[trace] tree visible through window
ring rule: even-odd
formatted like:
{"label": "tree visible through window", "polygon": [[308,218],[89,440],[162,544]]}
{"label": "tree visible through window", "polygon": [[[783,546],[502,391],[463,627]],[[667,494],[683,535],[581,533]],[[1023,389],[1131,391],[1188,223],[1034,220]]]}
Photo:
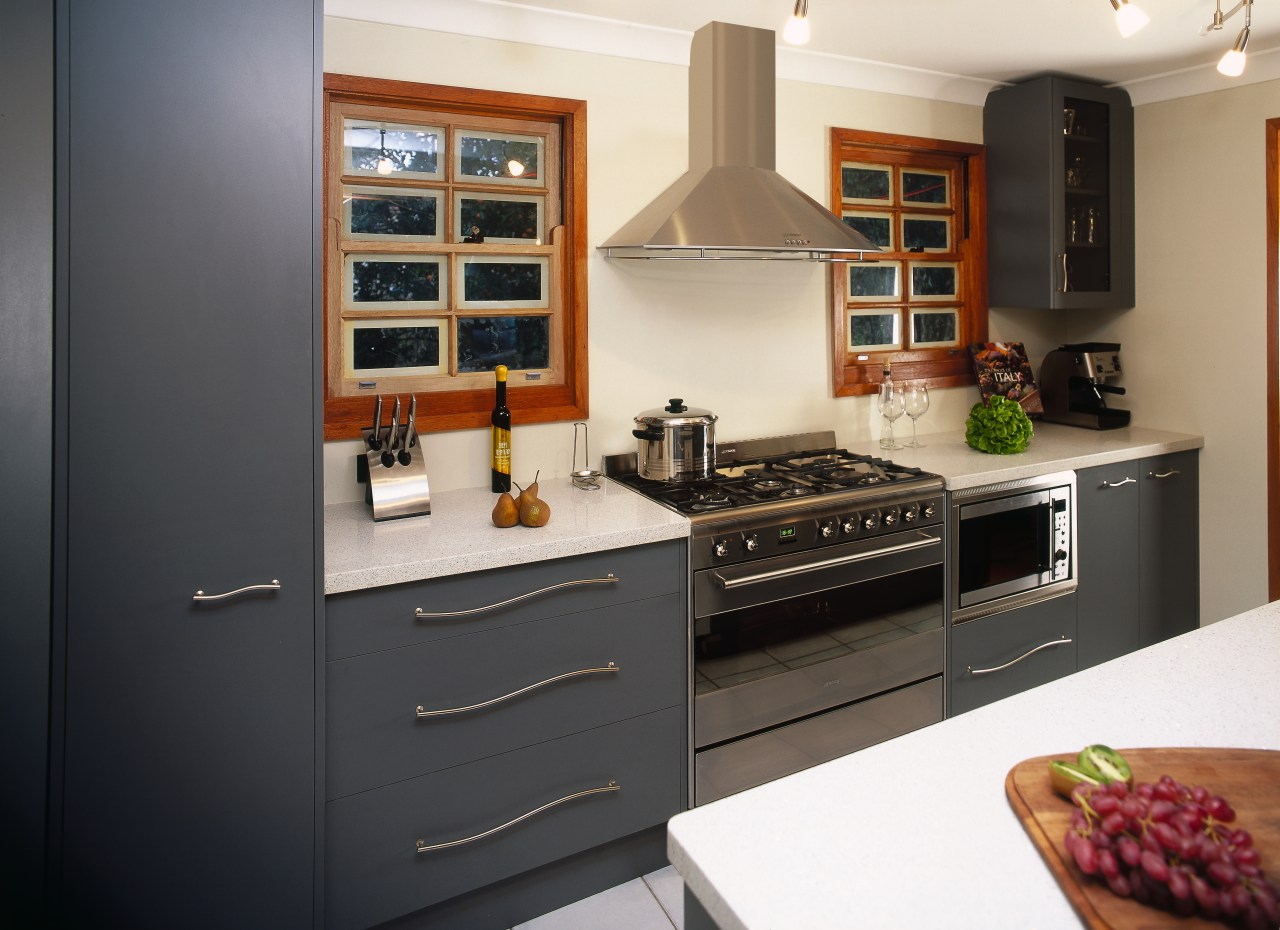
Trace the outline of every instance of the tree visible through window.
{"label": "tree visible through window", "polygon": [[837,396],[875,392],[886,357],[893,362],[895,376],[905,380],[926,379],[932,387],[954,386],[973,382],[966,350],[968,343],[986,340],[987,308],[985,221],[985,155],[980,145],[833,128],[831,135],[833,208],[847,224],[864,234],[883,251],[859,263],[833,264],[833,390]]}
{"label": "tree visible through window", "polygon": [[499,364],[509,367],[510,404],[524,424],[586,417],[585,102],[335,75],[325,76],[325,434],[327,439],[355,438],[370,419],[374,397],[419,395],[418,425],[423,431],[486,426],[493,400],[493,369]]}

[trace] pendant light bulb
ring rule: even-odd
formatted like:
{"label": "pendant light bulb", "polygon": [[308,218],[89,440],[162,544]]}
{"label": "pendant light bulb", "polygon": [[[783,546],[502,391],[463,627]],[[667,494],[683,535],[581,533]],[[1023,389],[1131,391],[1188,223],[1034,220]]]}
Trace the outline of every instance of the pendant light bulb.
{"label": "pendant light bulb", "polygon": [[1217,65],[1217,70],[1226,77],[1238,77],[1243,73],[1246,62],[1246,50],[1250,31],[1249,27],[1245,26],[1241,31],[1233,47],[1224,54]]}
{"label": "pendant light bulb", "polygon": [[394,165],[387,152],[385,145],[385,129],[380,129],[380,155],[376,162],[375,169],[378,174],[383,176],[387,176],[392,174],[394,170]]}
{"label": "pendant light bulb", "polygon": [[792,16],[788,20],[784,28],[783,37],[788,44],[795,45],[802,45],[807,44],[810,38],[810,29],[807,17],[807,10],[808,0],[797,0]]}
{"label": "pendant light bulb", "polygon": [[1126,0],[1111,0],[1116,16],[1116,24],[1121,36],[1126,38],[1131,36],[1148,24],[1149,16],[1135,4]]}
{"label": "pendant light bulb", "polygon": [[520,177],[525,172],[525,167],[523,163],[516,159],[512,158],[507,163],[507,168],[509,176],[514,177]]}

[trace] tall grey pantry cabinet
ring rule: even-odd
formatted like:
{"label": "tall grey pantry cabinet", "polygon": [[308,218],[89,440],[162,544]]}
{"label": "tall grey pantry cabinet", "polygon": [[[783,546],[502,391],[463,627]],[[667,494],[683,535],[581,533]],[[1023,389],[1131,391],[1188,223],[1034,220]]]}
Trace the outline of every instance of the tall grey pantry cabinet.
{"label": "tall grey pantry cabinet", "polygon": [[55,260],[54,584],[49,839],[50,910],[56,926],[298,929],[312,926],[320,892],[316,859],[320,716],[318,712],[321,540],[319,382],[319,82],[321,10],[314,0],[116,0],[66,0],[58,5]]}

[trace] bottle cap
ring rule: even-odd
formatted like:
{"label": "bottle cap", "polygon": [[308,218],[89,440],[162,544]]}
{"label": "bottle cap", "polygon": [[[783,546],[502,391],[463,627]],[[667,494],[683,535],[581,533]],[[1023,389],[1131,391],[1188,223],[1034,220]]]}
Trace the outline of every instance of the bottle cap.
{"label": "bottle cap", "polygon": [[495,367],[496,380],[500,382],[505,382],[507,379],[508,370],[507,366],[500,365]]}

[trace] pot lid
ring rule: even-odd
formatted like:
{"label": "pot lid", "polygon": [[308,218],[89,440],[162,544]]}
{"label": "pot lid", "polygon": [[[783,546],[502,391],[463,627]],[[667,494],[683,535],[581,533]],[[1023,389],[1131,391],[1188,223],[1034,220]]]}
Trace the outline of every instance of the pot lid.
{"label": "pot lid", "polygon": [[718,419],[716,415],[710,411],[702,408],[689,407],[685,405],[682,398],[672,398],[666,407],[651,409],[638,414],[634,419],[637,424],[674,427],[710,425]]}

